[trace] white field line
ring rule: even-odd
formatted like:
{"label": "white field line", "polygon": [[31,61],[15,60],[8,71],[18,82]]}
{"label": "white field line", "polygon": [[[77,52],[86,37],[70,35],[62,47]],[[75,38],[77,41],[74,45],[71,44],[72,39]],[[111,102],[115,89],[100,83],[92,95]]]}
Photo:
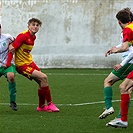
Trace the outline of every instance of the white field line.
{"label": "white field line", "polygon": [[[64,76],[71,76],[75,75],[80,76],[100,76],[104,75],[105,76],[109,74],[110,73],[106,74],[102,74],[98,73],[100,74],[92,73],[46,73],[44,74],[51,75]],[[16,74],[20,75],[17,73],[16,73]]]}
{"label": "white field line", "polygon": [[[80,76],[89,75],[87,76],[91,75],[95,75],[93,76],[98,75],[100,76],[105,75],[109,75],[107,74],[96,74],[82,73],[47,73],[47,75],[58,75],[62,76],[67,75],[65,76],[78,75]],[[58,106],[80,106],[89,105],[102,104],[105,102],[103,101],[99,101],[97,102],[89,102],[85,103],[71,104],[72,103],[68,104],[55,104]],[[17,103],[17,105],[28,106],[37,106],[38,104],[24,103]],[[9,103],[0,103],[0,105],[9,105]],[[120,100],[112,100],[112,102],[120,102]],[[129,99],[132,101],[133,99]]]}
{"label": "white field line", "polygon": [[[71,104],[55,104],[58,106],[80,106],[89,105],[102,104],[105,102],[103,101],[99,101],[97,102],[91,102],[85,103],[73,104],[69,103]],[[38,104],[24,103],[17,103],[17,105],[28,106],[37,106]],[[120,102],[120,100],[112,100],[113,103],[118,102]],[[0,103],[0,105],[9,105],[9,103]],[[131,102],[133,99],[130,99]]]}
{"label": "white field line", "polygon": [[76,75],[83,76],[85,75],[88,76],[86,75],[91,76],[89,75],[94,76],[96,75],[97,76],[107,75],[109,74],[97,74],[83,73],[45,73],[48,75],[54,75],[65,76],[63,75],[68,76],[69,76],[73,75],[71,76]]}

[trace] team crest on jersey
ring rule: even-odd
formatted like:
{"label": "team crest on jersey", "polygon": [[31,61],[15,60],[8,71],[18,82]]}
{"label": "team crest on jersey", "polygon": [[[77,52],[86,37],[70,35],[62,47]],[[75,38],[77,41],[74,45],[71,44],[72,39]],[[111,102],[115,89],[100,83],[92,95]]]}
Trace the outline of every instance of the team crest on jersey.
{"label": "team crest on jersey", "polygon": [[3,46],[6,46],[6,43],[4,41]]}

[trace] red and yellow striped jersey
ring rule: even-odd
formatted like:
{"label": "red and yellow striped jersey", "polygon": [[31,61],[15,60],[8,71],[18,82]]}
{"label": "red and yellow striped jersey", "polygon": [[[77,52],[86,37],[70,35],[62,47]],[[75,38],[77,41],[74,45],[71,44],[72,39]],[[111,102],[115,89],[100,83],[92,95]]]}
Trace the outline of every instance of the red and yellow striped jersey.
{"label": "red and yellow striped jersey", "polygon": [[129,41],[128,42],[133,45],[133,23],[129,23],[123,30],[123,42]]}
{"label": "red and yellow striped jersey", "polygon": [[30,53],[34,45],[34,41],[36,38],[35,34],[34,36],[30,34],[31,33],[27,30],[22,32],[16,37],[16,38],[13,44],[13,46],[15,49],[15,63],[16,67],[18,67],[26,64],[27,65],[31,64],[32,62],[32,55]]}

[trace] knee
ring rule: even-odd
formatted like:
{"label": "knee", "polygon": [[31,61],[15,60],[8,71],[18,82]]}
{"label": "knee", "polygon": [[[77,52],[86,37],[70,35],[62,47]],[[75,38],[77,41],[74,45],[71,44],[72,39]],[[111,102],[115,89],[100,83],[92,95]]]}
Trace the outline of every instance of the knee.
{"label": "knee", "polygon": [[41,76],[41,80],[43,83],[47,83],[48,82],[48,78],[46,74],[43,74],[42,78]]}
{"label": "knee", "polygon": [[107,80],[105,78],[104,83],[105,86],[107,84]]}
{"label": "knee", "polygon": [[104,81],[104,87],[109,86],[111,86],[111,82],[107,77]]}
{"label": "knee", "polygon": [[122,94],[126,92],[126,86],[124,84],[120,84],[119,89],[120,87],[120,93]]}
{"label": "knee", "polygon": [[14,77],[14,73],[10,72],[8,73],[7,74],[7,78],[9,82],[14,82],[15,81]]}

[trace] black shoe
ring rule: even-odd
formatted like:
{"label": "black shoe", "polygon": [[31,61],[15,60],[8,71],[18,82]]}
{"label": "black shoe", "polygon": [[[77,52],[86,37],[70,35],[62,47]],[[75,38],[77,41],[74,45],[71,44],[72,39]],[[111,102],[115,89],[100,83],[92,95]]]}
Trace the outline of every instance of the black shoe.
{"label": "black shoe", "polygon": [[17,109],[18,111],[17,106],[15,102],[11,102],[10,104],[10,108],[11,106],[12,110],[17,111]]}

